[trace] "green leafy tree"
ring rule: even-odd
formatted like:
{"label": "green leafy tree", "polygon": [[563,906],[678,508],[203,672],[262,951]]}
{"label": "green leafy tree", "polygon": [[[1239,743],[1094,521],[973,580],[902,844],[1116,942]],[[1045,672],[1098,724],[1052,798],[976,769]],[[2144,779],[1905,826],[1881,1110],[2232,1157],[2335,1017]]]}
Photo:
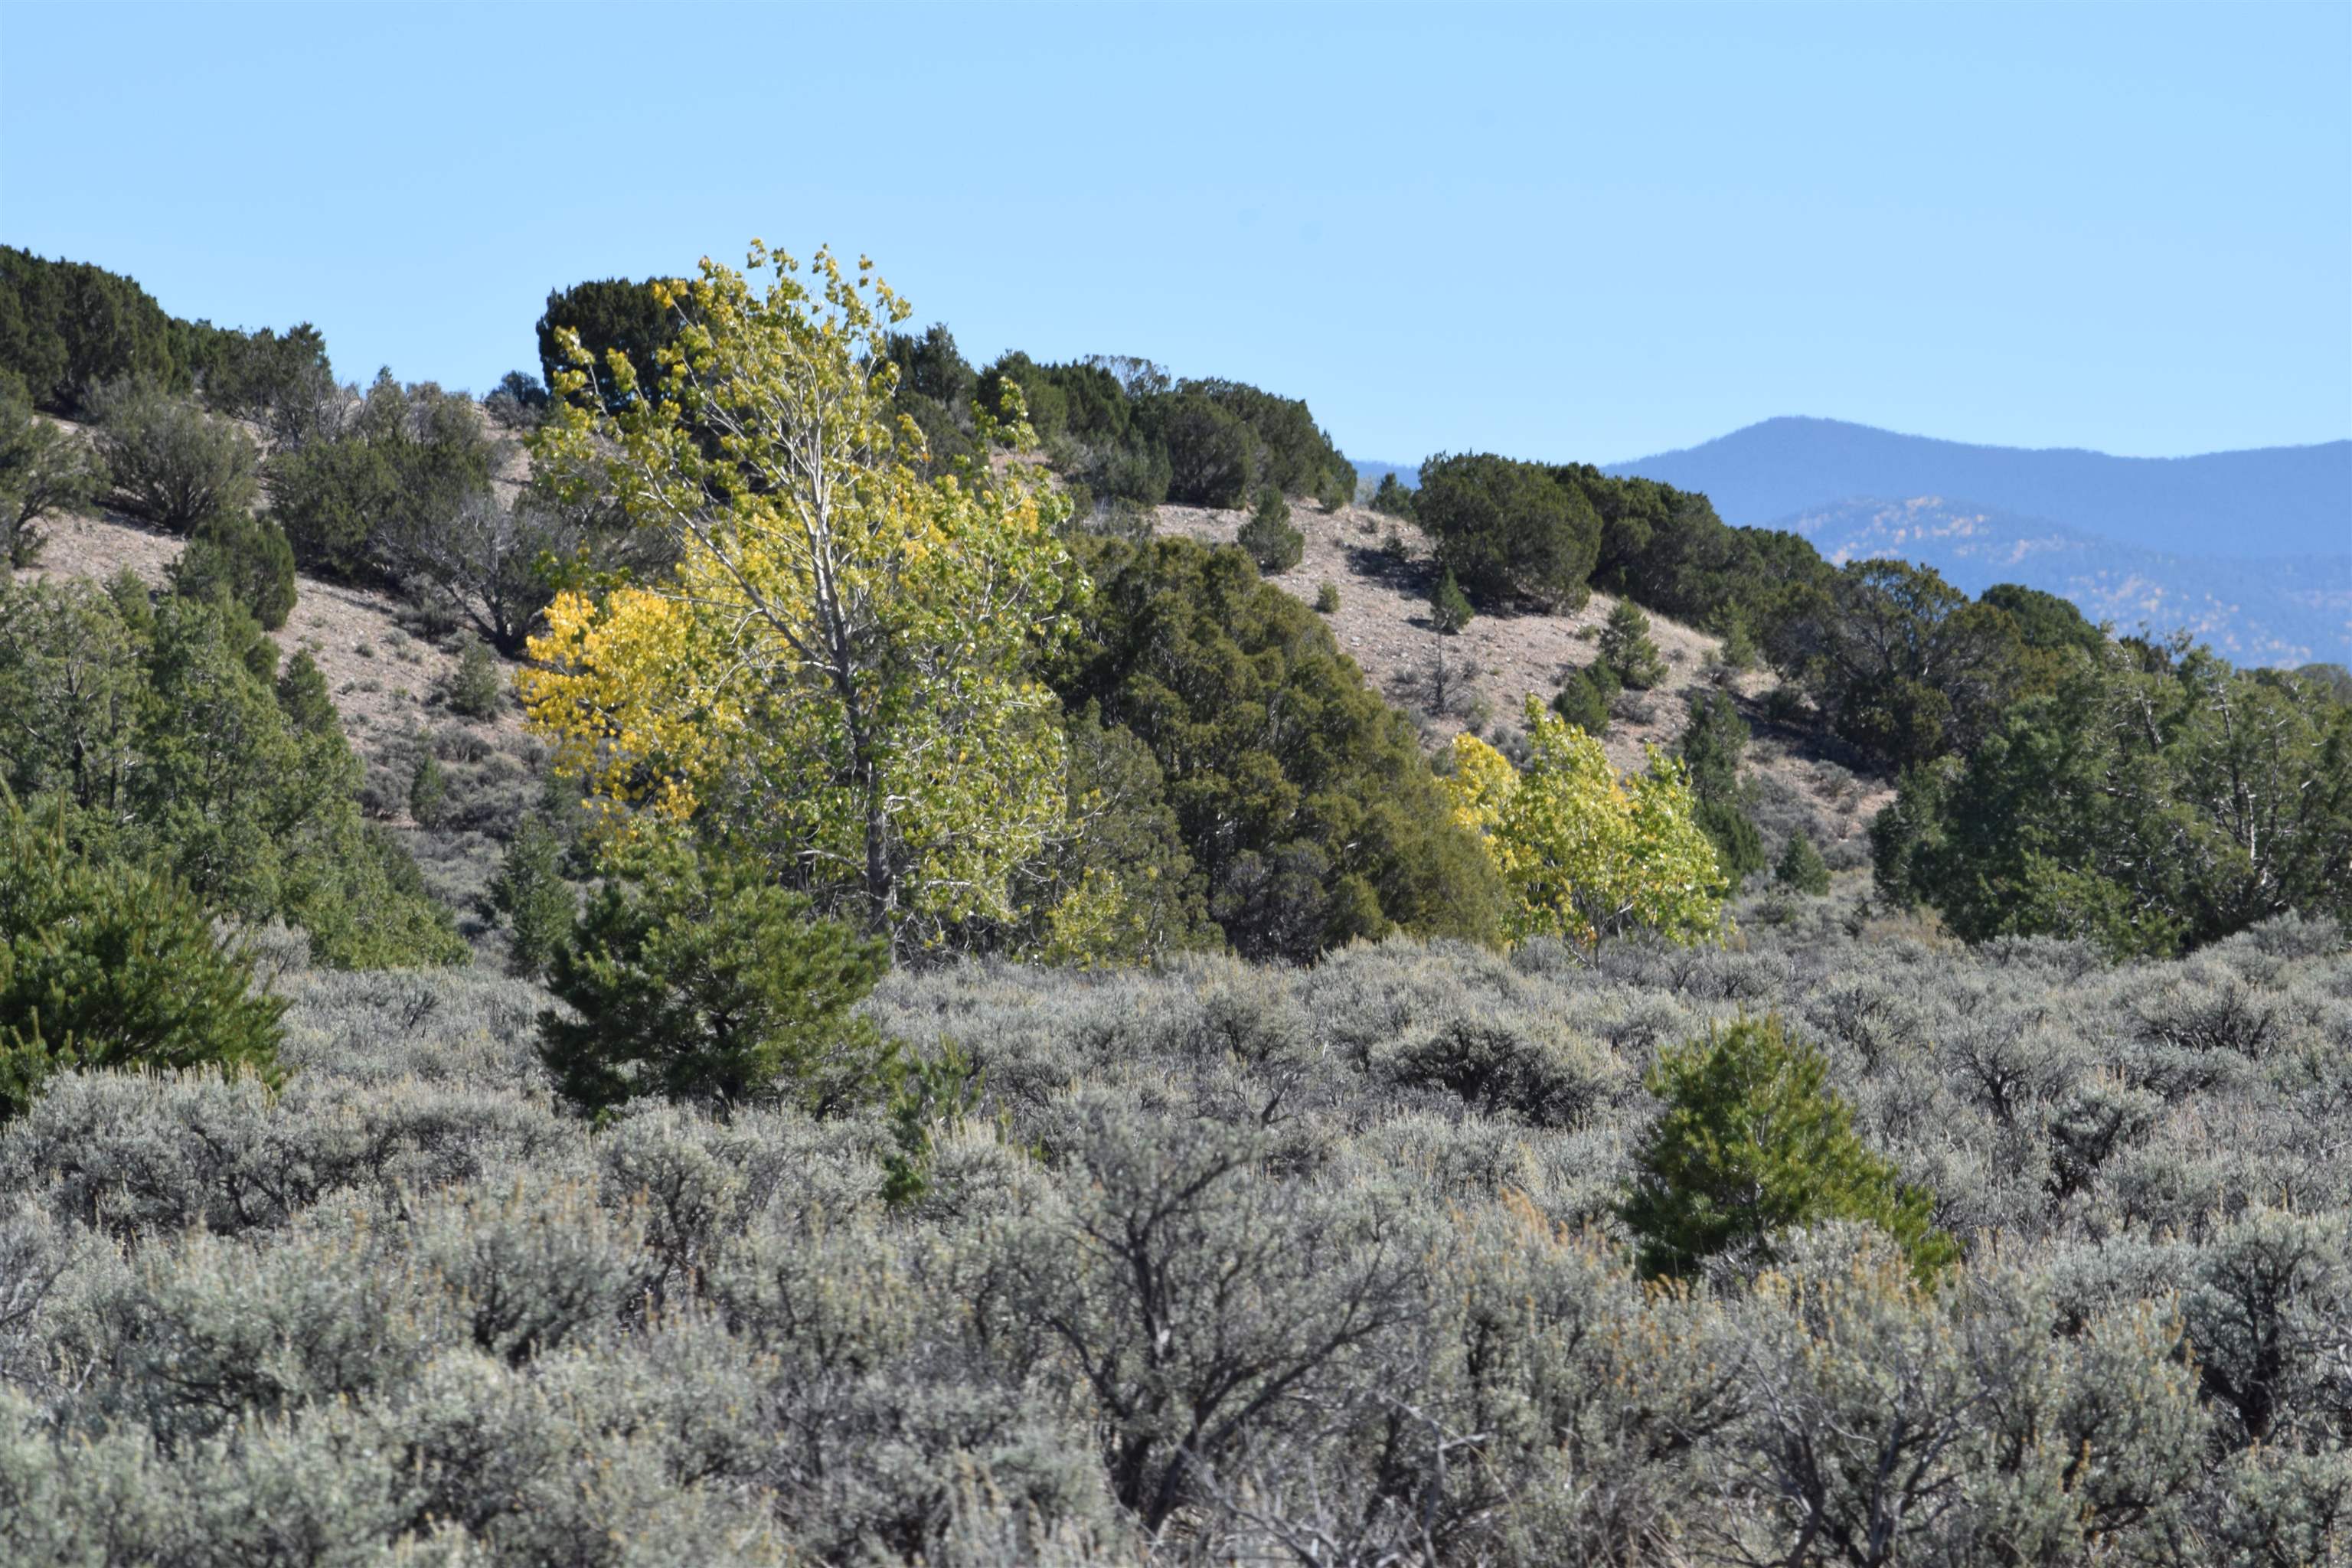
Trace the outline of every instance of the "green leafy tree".
{"label": "green leafy tree", "polygon": [[1258,480],[1257,448],[1246,422],[1208,396],[1189,393],[1164,401],[1150,412],[1150,429],[1167,453],[1170,468],[1169,499],[1181,504],[1213,508],[1233,508],[1244,505]]}
{"label": "green leafy tree", "polygon": [[80,510],[94,500],[104,483],[98,463],[89,446],[34,411],[18,378],[0,374],[0,563],[16,569],[34,565],[44,539],[35,525],[42,517]]}
{"label": "green leafy tree", "polygon": [[1290,522],[1290,508],[1280,491],[1269,486],[1262,489],[1250,518],[1241,526],[1235,542],[1257,563],[1262,572],[1271,574],[1285,572],[1297,563],[1303,552],[1303,534]]}
{"label": "green leafy tree", "polygon": [[284,1001],[255,992],[250,956],[222,946],[202,905],[174,880],[129,865],[92,862],[68,846],[64,811],[52,808],[46,822],[34,820],[7,790],[0,787],[0,1121],[24,1111],[47,1076],[58,1070],[137,1068],[177,1069],[206,1065],[250,1070],[274,1081]]}
{"label": "green leafy tree", "polygon": [[1895,1171],[1852,1131],[1852,1110],[1826,1083],[1826,1062],[1816,1050],[1787,1037],[1778,1018],[1748,1018],[1664,1052],[1643,1079],[1662,1109],[1634,1153],[1635,1174],[1617,1212],[1636,1243],[1643,1274],[1688,1278],[1708,1259],[1726,1256],[1748,1269],[1769,1265],[1778,1257],[1776,1238],[1788,1230],[1833,1220],[1861,1221],[1881,1228],[1901,1246],[1919,1275],[1931,1275],[1958,1255],[1954,1242],[1932,1226],[1933,1194],[1899,1183]]}
{"label": "green leafy tree", "polygon": [[2203,648],[2162,652],[2154,668],[2144,655],[2119,644],[2079,663],[2053,692],[2017,703],[1996,731],[1969,754],[1906,772],[1896,801],[1872,826],[1878,889],[1895,901],[1930,903],[1965,940],[2040,933],[2084,938],[2117,955],[2165,954],[2204,944],[2288,910],[2352,920],[2352,711],[2322,685],[2277,671],[2238,671]]}
{"label": "green leafy tree", "polygon": [[[550,293],[536,329],[542,374],[547,388],[556,388],[563,373],[585,371],[586,376],[574,395],[593,400],[606,413],[619,413],[641,390],[656,386],[663,376],[658,353],[673,344],[683,317],[679,300],[657,299],[653,280],[610,279],[586,281]],[[633,383],[625,388],[607,374],[608,355],[617,353],[633,366]],[[566,332],[575,338],[585,357],[576,357],[567,344]]]}
{"label": "green leafy tree", "polygon": [[446,555],[472,549],[479,525],[460,514],[488,490],[493,446],[470,400],[429,383],[403,385],[384,370],[362,398],[313,440],[273,458],[269,468],[272,509],[304,568],[354,580],[425,578],[434,587],[451,573]]}
{"label": "green leafy tree", "polygon": [[77,850],[167,869],[214,910],[254,924],[277,918],[309,931],[315,958],[334,967],[451,962],[467,950],[395,842],[368,830],[357,805],[360,766],[336,724],[297,724],[273,685],[276,649],[247,616],[223,602],[170,595],[151,603],[145,587],[131,578],[102,590],[89,584],[0,585],[0,777],[23,798],[55,797],[68,810],[68,831]]}
{"label": "green leafy tree", "polygon": [[1651,626],[1647,616],[1632,601],[1621,599],[1612,608],[1601,630],[1597,645],[1599,661],[1607,666],[1624,688],[1643,691],[1661,683],[1668,674],[1665,662],[1650,637]]}
{"label": "green leafy tree", "polygon": [[1801,683],[1840,737],[1899,768],[1971,749],[1998,721],[2017,688],[2021,639],[2009,612],[1990,604],[1974,604],[1931,569],[1874,558],[1850,563],[1827,582],[1799,593],[1773,629],[1769,647],[1773,664]]}
{"label": "green leafy tree", "polygon": [[276,685],[276,695],[280,710],[296,731],[301,734],[341,736],[341,721],[325,678],[309,651],[299,651],[288,662]]}
{"label": "green leafy tree", "polygon": [[1790,837],[1775,871],[1775,879],[1780,885],[1811,896],[1822,896],[1830,889],[1830,873],[1825,862],[1809,836],[1800,832]]}
{"label": "green leafy tree", "polygon": [[1444,571],[1433,587],[1430,598],[1432,623],[1439,632],[1448,635],[1459,634],[1475,617],[1475,609],[1451,568]]}
{"label": "green leafy tree", "polygon": [[562,875],[562,844],[546,818],[536,812],[525,816],[502,856],[501,864],[488,890],[488,904],[506,923],[509,939],[509,967],[516,973],[532,978],[545,973],[571,932],[578,904],[572,887]]}
{"label": "green leafy tree", "polygon": [[582,1107],[602,1112],[646,1094],[729,1106],[788,1099],[821,1115],[887,1098],[897,1080],[897,1050],[856,1007],[887,968],[887,945],[812,916],[809,899],[778,887],[763,869],[701,857],[684,844],[656,840],[625,850],[580,917],[573,937],[555,956],[548,984],[570,1013],[549,1011],[541,1017],[541,1050],[562,1094]]}
{"label": "green leafy tree", "polygon": [[1412,516],[1435,542],[1436,564],[1485,601],[1528,600],[1551,609],[1581,605],[1598,550],[1601,522],[1582,496],[1559,485],[1544,467],[1490,455],[1439,455],[1423,463]]}
{"label": "green leafy tree", "polygon": [[273,521],[239,512],[213,515],[197,524],[180,557],[168,569],[173,592],[190,597],[219,597],[255,619],[265,630],[283,627],[297,601],[296,568],[291,548]]}
{"label": "green leafy tree", "polygon": [[204,413],[193,401],[150,382],[135,381],[110,385],[93,400],[92,410],[99,423],[97,449],[109,473],[115,499],[124,510],[173,532],[188,533],[205,521],[247,510],[258,495],[253,444],[236,426]]}
{"label": "green leafy tree", "polygon": [[181,349],[181,328],[134,280],[88,264],[42,258],[17,247],[0,248],[0,369],[20,376],[35,405],[60,415],[81,416],[90,395],[103,385],[135,379],[185,392],[191,382]]}
{"label": "green leafy tree", "polygon": [[191,335],[190,367],[205,404],[216,412],[261,425],[276,446],[289,448],[311,438],[331,421],[343,395],[335,378],[321,334],[309,323],[300,323],[282,335],[268,327],[251,332],[210,328],[208,323],[197,323]]}

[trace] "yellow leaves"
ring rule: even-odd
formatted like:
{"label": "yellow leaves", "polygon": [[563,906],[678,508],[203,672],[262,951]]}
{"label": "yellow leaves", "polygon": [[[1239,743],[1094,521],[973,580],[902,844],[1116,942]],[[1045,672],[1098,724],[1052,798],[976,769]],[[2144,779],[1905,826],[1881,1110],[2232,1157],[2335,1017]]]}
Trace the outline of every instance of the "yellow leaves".
{"label": "yellow leaves", "polygon": [[530,722],[552,742],[556,767],[586,779],[599,794],[618,802],[641,805],[667,817],[684,818],[695,809],[698,781],[712,763],[716,705],[695,689],[686,621],[678,605],[649,592],[623,588],[601,609],[582,594],[561,595],[546,612],[548,630],[528,645],[534,664],[521,671],[517,681]]}
{"label": "yellow leaves", "polygon": [[1505,806],[1518,786],[1519,776],[1509,761],[1483,741],[1466,731],[1455,736],[1453,742],[1454,773],[1443,782],[1454,807],[1454,816],[1458,825],[1491,836]]}
{"label": "yellow leaves", "polygon": [[1544,933],[1585,945],[1630,930],[1648,929],[1686,943],[1716,931],[1725,886],[1712,845],[1696,823],[1696,804],[1677,763],[1652,753],[1649,775],[1618,776],[1597,741],[1528,699],[1526,710],[1532,757],[1524,774],[1491,747],[1466,734],[1454,742],[1454,773],[1445,783],[1458,821],[1478,831],[1511,896],[1504,927],[1514,940]]}
{"label": "yellow leaves", "polygon": [[[677,563],[667,574],[593,601],[568,594],[552,607],[523,687],[530,721],[604,800],[674,816],[709,816],[802,866],[821,898],[917,942],[931,942],[958,921],[1009,918],[1012,878],[1062,830],[1065,763],[1053,696],[1028,678],[1029,665],[1084,589],[1026,474],[927,482],[919,474],[920,434],[892,409],[885,328],[908,310],[877,279],[853,287],[829,249],[813,258],[822,303],[797,281],[798,263],[754,240],[750,266],[773,269],[765,291],[706,259],[692,285],[662,285],[662,298],[692,316],[660,358],[665,374],[614,413],[575,408],[550,423],[540,454],[597,474],[629,517],[670,537]],[[1087,922],[1106,919],[1107,895],[1096,889]]]}

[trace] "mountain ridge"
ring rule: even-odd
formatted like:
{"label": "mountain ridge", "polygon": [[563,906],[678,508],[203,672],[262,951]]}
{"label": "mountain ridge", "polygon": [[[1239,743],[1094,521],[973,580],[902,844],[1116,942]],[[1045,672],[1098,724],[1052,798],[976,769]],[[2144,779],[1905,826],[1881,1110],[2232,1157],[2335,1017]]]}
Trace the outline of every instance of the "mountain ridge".
{"label": "mountain ridge", "polygon": [[1699,445],[1604,466],[1612,476],[1637,475],[1706,493],[1727,522],[1761,527],[1799,512],[1857,498],[1964,498],[1972,505],[2047,521],[2131,547],[2178,554],[2246,557],[2352,552],[2352,439],[2305,446],[2248,448],[2172,458],[2124,458],[2079,447],[2011,447],[1906,435],[1846,421],[1787,415],[1759,422]]}

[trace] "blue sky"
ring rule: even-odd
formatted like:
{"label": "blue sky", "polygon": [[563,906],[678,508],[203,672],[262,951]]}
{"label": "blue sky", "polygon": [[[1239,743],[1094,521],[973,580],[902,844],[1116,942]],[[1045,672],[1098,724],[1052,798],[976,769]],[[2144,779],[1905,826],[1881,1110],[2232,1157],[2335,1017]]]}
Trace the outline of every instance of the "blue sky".
{"label": "blue sky", "polygon": [[1957,439],[2163,455],[2352,436],[2352,6],[1269,8],[131,6],[0,5],[0,240],[131,272],[174,312],[242,325],[318,322],[346,377],[394,372],[478,389],[534,357],[531,327],[549,287],[593,276],[687,271],[702,254],[739,262],[747,238],[864,251],[978,363],[1012,345],[1049,359],[1118,351],[1305,397],[1349,453],[1410,462],[1436,448],[1608,461],[1694,443],[1775,414],[1824,415]]}

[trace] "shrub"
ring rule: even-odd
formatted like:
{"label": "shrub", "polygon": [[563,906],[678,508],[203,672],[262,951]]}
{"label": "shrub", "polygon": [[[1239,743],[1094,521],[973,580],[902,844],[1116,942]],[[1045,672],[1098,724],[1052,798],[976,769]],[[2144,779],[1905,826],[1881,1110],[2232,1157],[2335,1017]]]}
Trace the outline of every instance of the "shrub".
{"label": "shrub", "polygon": [[1663,1054],[1643,1080],[1663,1109],[1634,1154],[1635,1174],[1618,1212],[1638,1244],[1640,1267],[1645,1274],[1686,1277],[1709,1258],[1727,1256],[1738,1266],[1752,1268],[1773,1259],[1780,1233],[1831,1220],[1854,1220],[1876,1226],[1899,1243],[1920,1275],[1931,1274],[1958,1256],[1951,1240],[1931,1227],[1932,1195],[1899,1184],[1893,1167],[1866,1148],[1852,1131],[1852,1109],[1825,1083],[1827,1065],[1818,1052],[1786,1037],[1778,1017],[1746,1018]]}
{"label": "shrub", "polygon": [[1290,508],[1279,491],[1270,487],[1261,489],[1253,513],[1239,531],[1236,542],[1257,563],[1262,572],[1271,574],[1286,572],[1299,562],[1303,548],[1303,535],[1290,521]]}
{"label": "shrub", "polygon": [[103,482],[89,447],[33,411],[17,379],[0,374],[0,563],[10,568],[33,566],[44,540],[34,525],[43,516],[78,510],[95,499]]}
{"label": "shrub", "polygon": [[1775,870],[1775,879],[1780,885],[1809,895],[1819,896],[1828,893],[1831,873],[1810,837],[1800,832],[1790,837]]}
{"label": "shrub", "polygon": [[576,899],[572,888],[561,874],[562,847],[547,820],[537,813],[525,816],[504,852],[499,872],[490,884],[488,896],[491,909],[508,922],[509,969],[520,975],[536,976],[545,973],[568,938],[576,914]]}
{"label": "shrub", "polygon": [[222,599],[254,618],[265,630],[282,627],[297,601],[296,571],[291,549],[275,521],[241,513],[226,513],[207,518],[196,526],[182,553],[168,570],[173,591],[184,596]]}
{"label": "shrub", "polygon": [[406,797],[409,814],[418,825],[429,829],[439,824],[448,794],[446,776],[431,747],[430,741],[420,741],[420,753],[412,770]]}
{"label": "shrub", "polygon": [[[1931,903],[1965,940],[2038,934],[2083,938],[2116,955],[2168,953],[2217,940],[2287,911],[2344,919],[2352,912],[2352,713],[2317,686],[2275,672],[2241,672],[2200,649],[2153,671],[2120,646],[2075,664],[2053,691],[2014,703],[1991,738],[1972,753],[1906,771],[1897,800],[1871,828],[1878,887],[1891,901]],[[2260,802],[2264,827],[2247,833],[2244,813]]]}
{"label": "shrub", "polygon": [[1326,615],[1336,613],[1340,606],[1340,595],[1338,584],[1325,580],[1318,586],[1314,606],[1318,612]]}
{"label": "shrub", "polygon": [[99,422],[98,450],[108,470],[115,499],[123,510],[173,532],[189,533],[204,521],[247,510],[258,493],[253,448],[245,433],[230,423],[205,415],[194,403],[147,382],[125,382],[108,388],[93,399],[92,411]]}
{"label": "shrub", "polygon": [[196,322],[190,352],[191,367],[205,403],[215,411],[259,425],[273,443],[281,447],[298,446],[316,435],[333,417],[345,394],[335,379],[321,333],[309,323],[300,323],[281,335],[268,327],[252,332],[218,329]]}
{"label": "shrub", "polygon": [[1446,569],[1433,589],[1430,600],[1433,625],[1442,633],[1448,635],[1459,634],[1475,616],[1475,610],[1451,569]]}
{"label": "shrub", "polygon": [[507,372],[484,400],[485,414],[492,422],[508,430],[527,432],[537,428],[550,403],[550,393],[539,375],[520,369]]}
{"label": "shrub", "polygon": [[462,716],[477,720],[488,720],[497,714],[507,685],[498,659],[479,638],[467,637],[461,642],[457,667],[449,678],[446,700],[449,709]]}
{"label": "shrub", "polygon": [[134,577],[99,589],[88,584],[0,585],[0,777],[24,795],[57,794],[70,806],[72,837],[173,872],[209,907],[256,925],[277,917],[309,931],[317,959],[330,966],[447,961],[467,952],[443,912],[424,897],[404,851],[365,829],[357,803],[361,769],[337,726],[296,724],[273,685],[277,649],[241,610],[214,600],[166,595],[153,602]]}
{"label": "shrub", "polygon": [[1612,608],[1600,636],[1597,650],[1599,661],[1607,666],[1622,687],[1637,691],[1651,689],[1665,678],[1667,667],[1650,637],[1650,620],[1629,600],[1621,600]]}
{"label": "shrub", "polygon": [[1386,515],[1410,519],[1413,514],[1413,491],[1400,482],[1396,472],[1391,471],[1383,475],[1370,500],[1370,509]]}
{"label": "shrub", "polygon": [[1676,747],[1699,803],[1698,822],[1715,846],[1726,876],[1734,886],[1767,864],[1761,835],[1743,806],[1745,793],[1737,772],[1748,738],[1747,726],[1730,698],[1720,691],[1704,693],[1693,701],[1690,717]]}
{"label": "shrub", "polygon": [[1255,443],[1246,424],[1211,399],[1195,392],[1171,397],[1152,411],[1152,426],[1166,450],[1170,475],[1167,496],[1177,503],[1212,508],[1230,508],[1242,506],[1259,479]]}
{"label": "shrub", "polygon": [[1437,566],[1456,575],[1463,586],[1484,600],[1528,599],[1554,609],[1582,604],[1600,537],[1600,521],[1580,494],[1559,486],[1543,467],[1487,455],[1450,457],[1441,454],[1423,463],[1412,516],[1434,542]]}
{"label": "shrub", "polygon": [[583,1108],[604,1111],[644,1094],[733,1106],[785,1097],[822,1115],[886,1098],[895,1084],[896,1047],[853,1009],[887,969],[887,945],[811,916],[810,900],[775,885],[762,873],[673,844],[656,844],[625,855],[582,914],[572,940],[555,956],[549,984],[572,1016],[550,1011],[541,1018],[541,1052],[563,1095]]}
{"label": "shrub", "polygon": [[1564,721],[1595,737],[1605,733],[1610,724],[1615,690],[1614,679],[1601,667],[1597,665],[1570,673],[1550,702],[1551,710]]}
{"label": "shrub", "polygon": [[283,1001],[253,993],[251,958],[222,948],[201,905],[173,880],[128,866],[94,863],[68,847],[62,812],[37,823],[0,787],[0,1121],[23,1112],[47,1075],[62,1068],[232,1067],[274,1079]]}
{"label": "shrub", "polygon": [[340,715],[332,701],[324,676],[308,651],[298,651],[279,676],[274,691],[279,707],[290,725],[301,734],[341,736]]}

